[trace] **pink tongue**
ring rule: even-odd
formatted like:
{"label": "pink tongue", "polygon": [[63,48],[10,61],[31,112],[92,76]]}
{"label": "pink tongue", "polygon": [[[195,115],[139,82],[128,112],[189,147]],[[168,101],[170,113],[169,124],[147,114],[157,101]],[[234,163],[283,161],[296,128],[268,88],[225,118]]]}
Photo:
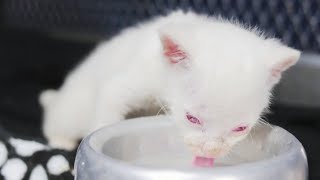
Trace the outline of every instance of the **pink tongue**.
{"label": "pink tongue", "polygon": [[204,167],[213,167],[214,163],[214,158],[210,158],[204,157],[196,156],[193,162],[193,163],[195,166]]}

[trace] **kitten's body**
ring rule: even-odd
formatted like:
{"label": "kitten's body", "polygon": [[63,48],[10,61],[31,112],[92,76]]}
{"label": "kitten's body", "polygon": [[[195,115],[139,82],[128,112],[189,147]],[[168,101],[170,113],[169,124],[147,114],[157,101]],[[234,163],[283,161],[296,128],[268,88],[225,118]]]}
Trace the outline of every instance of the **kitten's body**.
{"label": "kitten's body", "polygon": [[[65,148],[71,148],[75,146],[76,140],[84,136],[93,130],[102,126],[114,123],[125,118],[126,114],[133,110],[153,107],[158,105],[158,100],[167,105],[170,110],[172,117],[176,122],[188,144],[197,147],[201,144],[201,152],[194,150],[196,154],[202,154],[213,146],[227,147],[225,142],[229,142],[228,147],[232,145],[241,138],[232,137],[226,141],[226,130],[240,123],[245,123],[250,128],[256,123],[264,108],[268,107],[269,99],[269,92],[280,77],[280,73],[296,62],[299,55],[298,51],[288,48],[273,40],[266,40],[255,32],[247,30],[238,25],[226,21],[211,19],[191,13],[176,12],[166,17],[161,17],[154,20],[126,30],[119,35],[107,42],[102,43],[90,56],[67,77],[63,85],[58,91],[48,90],[41,95],[41,102],[44,108],[44,134],[53,146]],[[191,112],[204,121],[201,131],[185,120],[185,112]],[[215,151],[213,154],[220,154]]]}

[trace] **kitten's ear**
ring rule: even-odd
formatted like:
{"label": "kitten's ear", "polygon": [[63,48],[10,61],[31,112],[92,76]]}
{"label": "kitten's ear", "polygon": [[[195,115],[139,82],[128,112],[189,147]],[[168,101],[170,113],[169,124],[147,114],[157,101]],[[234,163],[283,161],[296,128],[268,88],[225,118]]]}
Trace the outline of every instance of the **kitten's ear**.
{"label": "kitten's ear", "polygon": [[160,38],[162,46],[163,54],[171,64],[177,64],[184,61],[188,58],[188,56],[185,50],[183,50],[182,46],[179,44],[172,38],[168,35],[164,34],[160,34]]}
{"label": "kitten's ear", "polygon": [[270,77],[268,81],[271,85],[278,83],[281,77],[282,73],[288,69],[295,64],[299,60],[301,52],[295,49],[282,45],[280,45],[272,52],[269,53],[273,53],[273,57],[275,57],[269,66],[270,72]]}

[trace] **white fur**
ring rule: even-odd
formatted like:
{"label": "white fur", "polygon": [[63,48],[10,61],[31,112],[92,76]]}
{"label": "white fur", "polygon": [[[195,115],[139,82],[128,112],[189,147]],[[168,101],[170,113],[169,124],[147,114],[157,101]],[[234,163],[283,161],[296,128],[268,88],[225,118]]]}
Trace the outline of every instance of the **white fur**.
{"label": "white fur", "polygon": [[[235,136],[230,130],[240,124],[246,123],[251,128],[258,120],[268,104],[271,89],[279,80],[282,72],[298,60],[300,52],[285,46],[275,39],[268,39],[255,29],[244,28],[240,23],[195,14],[191,12],[185,14],[179,11],[164,17],[159,17],[147,22],[125,30],[120,34],[109,41],[101,43],[94,52],[67,77],[62,87],[58,91],[51,90],[43,92],[40,98],[44,109],[44,134],[53,146],[70,149],[74,147],[76,140],[86,135],[97,128],[123,120],[128,112],[141,108],[147,108],[159,101],[169,108],[171,117],[177,124],[186,142],[194,151],[195,155],[208,156],[219,156],[226,153],[237,142],[245,137],[247,133]],[[170,37],[177,44],[188,54],[188,58],[177,64],[170,64],[167,58],[163,54],[162,36]],[[185,117],[186,110],[199,118],[204,122],[203,127],[199,127],[187,121]]]}

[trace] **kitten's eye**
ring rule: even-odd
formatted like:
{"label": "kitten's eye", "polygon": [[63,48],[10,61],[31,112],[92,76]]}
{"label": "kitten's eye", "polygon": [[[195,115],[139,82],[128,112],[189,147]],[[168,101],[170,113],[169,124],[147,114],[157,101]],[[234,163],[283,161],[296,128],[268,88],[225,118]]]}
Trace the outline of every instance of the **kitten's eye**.
{"label": "kitten's eye", "polygon": [[202,123],[199,119],[192,115],[188,113],[186,113],[186,117],[188,121],[194,124],[198,124],[201,125]]}
{"label": "kitten's eye", "polygon": [[246,131],[247,133],[248,127],[247,125],[241,125],[239,126],[238,126],[232,129],[232,133],[241,134],[245,133]]}

